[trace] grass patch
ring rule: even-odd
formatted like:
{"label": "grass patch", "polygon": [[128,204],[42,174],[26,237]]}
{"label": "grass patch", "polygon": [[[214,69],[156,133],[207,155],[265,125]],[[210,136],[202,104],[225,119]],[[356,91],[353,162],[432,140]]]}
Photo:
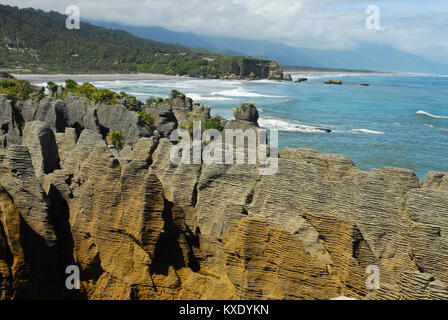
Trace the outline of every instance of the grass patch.
{"label": "grass patch", "polygon": [[12,99],[16,97],[26,100],[29,98],[33,91],[32,90],[29,82],[24,80],[14,79],[2,79],[4,80],[0,80],[0,93],[6,94],[8,98],[8,99]]}
{"label": "grass patch", "polygon": [[204,129],[206,130],[211,129],[222,130],[221,121],[220,121],[216,119],[211,119],[207,121],[206,121],[204,125]]}
{"label": "grass patch", "polygon": [[119,147],[122,145],[124,137],[121,131],[119,130],[117,130],[113,132],[108,134],[107,138],[107,142],[110,144],[114,145],[115,147]]}
{"label": "grass patch", "polygon": [[141,112],[136,112],[145,123],[145,128],[150,132],[154,131],[155,127],[155,125],[154,116],[151,114],[146,112],[140,111]]}

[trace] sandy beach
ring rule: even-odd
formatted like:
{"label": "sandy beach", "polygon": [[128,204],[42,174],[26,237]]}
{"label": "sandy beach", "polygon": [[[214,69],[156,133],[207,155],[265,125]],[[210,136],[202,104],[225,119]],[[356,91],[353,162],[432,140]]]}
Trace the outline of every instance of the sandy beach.
{"label": "sandy beach", "polygon": [[58,82],[63,81],[67,79],[71,79],[77,81],[102,81],[125,80],[166,80],[182,78],[187,78],[185,77],[174,76],[157,74],[145,73],[138,73],[136,74],[13,74],[14,77],[32,82],[46,82],[51,81]]}

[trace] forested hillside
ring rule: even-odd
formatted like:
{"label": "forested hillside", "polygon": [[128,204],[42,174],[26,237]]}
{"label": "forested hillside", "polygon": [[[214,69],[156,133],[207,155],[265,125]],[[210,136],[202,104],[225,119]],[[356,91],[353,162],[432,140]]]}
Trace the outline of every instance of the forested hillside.
{"label": "forested hillside", "polygon": [[245,74],[242,64],[251,60],[262,67],[253,69],[255,78],[263,78],[268,76],[269,72],[266,68],[274,67],[278,73],[278,65],[269,61],[257,59],[238,57],[228,57],[209,53],[199,52],[189,48],[177,45],[163,43],[137,37],[125,31],[108,29],[81,22],[80,30],[74,29],[70,30],[65,27],[66,16],[53,11],[47,12],[30,8],[26,9],[0,5],[0,69],[6,69],[14,71],[14,69],[28,70],[32,72],[125,72],[147,72],[163,74],[199,76],[212,78],[225,77],[235,74],[242,77],[249,76]]}

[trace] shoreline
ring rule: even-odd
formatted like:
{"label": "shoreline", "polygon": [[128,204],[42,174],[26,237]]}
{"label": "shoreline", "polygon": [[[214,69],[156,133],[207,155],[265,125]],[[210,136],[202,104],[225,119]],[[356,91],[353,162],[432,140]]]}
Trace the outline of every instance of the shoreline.
{"label": "shoreline", "polygon": [[94,81],[131,80],[166,80],[185,79],[189,79],[192,77],[180,76],[174,76],[168,75],[147,73],[127,74],[114,73],[104,74],[38,74],[20,74],[12,73],[13,76],[19,79],[30,81],[40,81],[44,82],[53,81],[63,81],[69,79],[76,81]]}

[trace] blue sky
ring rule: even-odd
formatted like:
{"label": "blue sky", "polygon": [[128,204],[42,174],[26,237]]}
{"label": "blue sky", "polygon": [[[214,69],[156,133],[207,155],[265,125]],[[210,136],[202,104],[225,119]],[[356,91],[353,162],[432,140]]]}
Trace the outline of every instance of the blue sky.
{"label": "blue sky", "polygon": [[[391,46],[397,49],[422,56],[440,62],[448,63],[448,0],[382,0],[372,1],[350,0],[190,0],[96,0],[44,0],[0,0],[0,3],[24,7],[31,7],[64,12],[67,5],[79,5],[82,18],[142,26],[160,26],[176,31],[194,32],[200,34],[269,40],[277,41],[293,46],[326,49],[354,49],[361,41]],[[365,27],[366,14],[365,10],[368,5],[376,5],[380,10],[380,30],[370,30]]]}

